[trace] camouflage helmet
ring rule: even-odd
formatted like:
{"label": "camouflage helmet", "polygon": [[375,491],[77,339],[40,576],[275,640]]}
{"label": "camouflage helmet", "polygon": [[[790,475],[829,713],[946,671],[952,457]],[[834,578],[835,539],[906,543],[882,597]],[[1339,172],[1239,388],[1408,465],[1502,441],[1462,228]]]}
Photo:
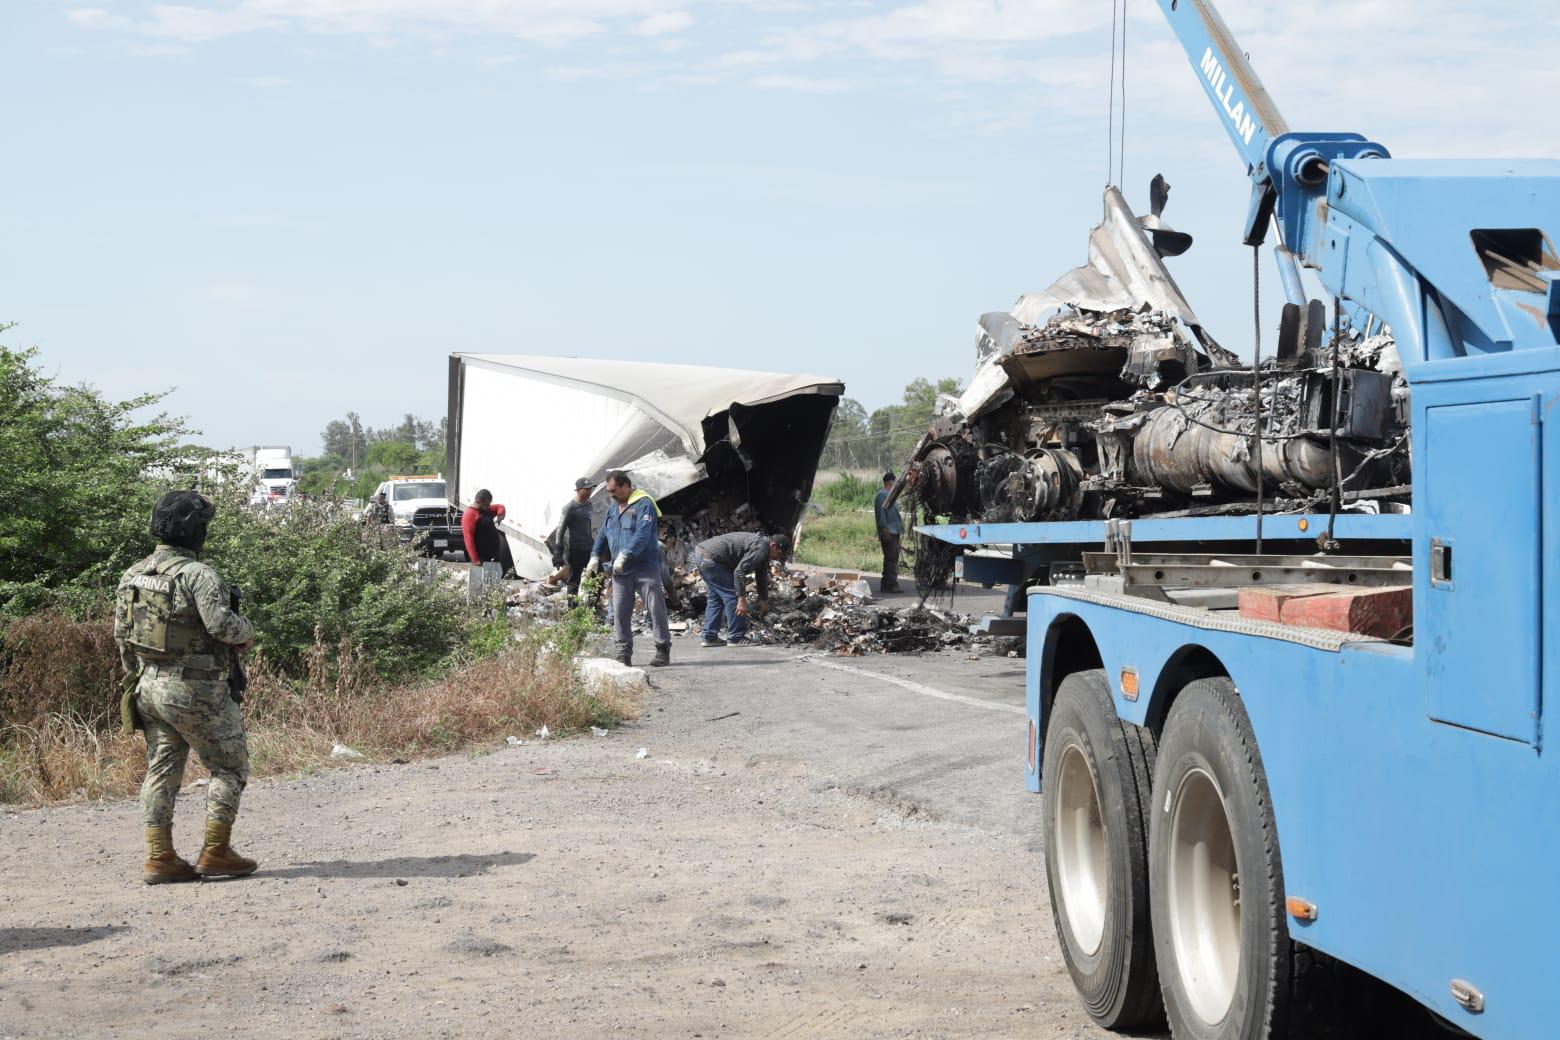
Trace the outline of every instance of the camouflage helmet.
{"label": "camouflage helmet", "polygon": [[150,528],[151,534],[160,541],[198,551],[205,541],[209,524],[215,514],[215,505],[211,500],[193,490],[174,490],[166,493],[158,500],[151,513]]}

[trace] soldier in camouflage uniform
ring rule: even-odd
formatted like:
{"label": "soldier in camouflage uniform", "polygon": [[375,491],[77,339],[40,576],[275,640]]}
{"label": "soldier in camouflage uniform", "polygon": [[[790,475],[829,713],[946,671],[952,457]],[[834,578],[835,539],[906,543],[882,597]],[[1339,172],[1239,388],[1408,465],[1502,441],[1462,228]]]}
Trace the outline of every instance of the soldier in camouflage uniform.
{"label": "soldier in camouflage uniform", "polygon": [[[140,800],[148,850],[142,878],[148,885],[191,880],[198,876],[243,876],[254,872],[258,864],[234,852],[229,841],[249,767],[243,719],[228,682],[237,657],[255,638],[251,623],[233,609],[230,591],[212,568],[197,558],[216,508],[210,500],[190,490],[165,493],[152,512],[151,529],[159,544],[152,555],[128,568],[118,587],[114,631],[132,700],[130,709],[146,737],[148,766]],[[210,773],[204,846],[194,867],[178,856],[171,843],[174,806],[191,746]]]}

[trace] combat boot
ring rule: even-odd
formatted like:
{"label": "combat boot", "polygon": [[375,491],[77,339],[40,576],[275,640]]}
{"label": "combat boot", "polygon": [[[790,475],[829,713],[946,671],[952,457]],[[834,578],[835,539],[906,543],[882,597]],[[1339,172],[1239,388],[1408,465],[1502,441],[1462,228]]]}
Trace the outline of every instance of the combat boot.
{"label": "combat boot", "polygon": [[231,824],[208,820],[206,824],[205,843],[193,871],[203,877],[242,877],[253,873],[257,868],[256,861],[241,856],[230,846]]}
{"label": "combat boot", "polygon": [[196,878],[195,868],[178,856],[173,846],[171,827],[145,827],[145,834],[148,856],[143,868],[143,881],[147,884],[161,884],[191,881]]}
{"label": "combat boot", "polygon": [[616,656],[616,660],[621,664],[627,666],[631,666],[632,652],[630,647],[626,645],[619,645]]}
{"label": "combat boot", "polygon": [[654,658],[648,663],[653,667],[668,666],[671,662],[670,657],[671,643],[664,644],[656,644]]}

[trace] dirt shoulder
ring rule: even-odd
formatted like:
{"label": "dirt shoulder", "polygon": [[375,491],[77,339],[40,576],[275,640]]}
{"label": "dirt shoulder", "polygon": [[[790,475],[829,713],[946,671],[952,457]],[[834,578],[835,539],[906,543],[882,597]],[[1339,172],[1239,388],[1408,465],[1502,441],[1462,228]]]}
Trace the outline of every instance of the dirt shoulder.
{"label": "dirt shoulder", "polygon": [[[662,683],[643,722],[607,737],[529,744],[476,757],[336,770],[300,781],[252,783],[238,830],[240,848],[262,860],[262,874],[243,881],[149,888],[139,884],[138,814],[129,801],[0,815],[0,867],[7,893],[0,914],[0,1037],[460,1037],[488,1035],[694,1037],[1063,1037],[1099,1035],[1079,1009],[1055,946],[1040,861],[1022,833],[969,823],[884,787],[841,781],[835,747],[795,755],[782,738],[752,739],[702,713],[725,697],[762,698],[715,680],[721,671],[691,663]],[[753,656],[742,669],[778,717],[808,706],[781,700],[807,666]],[[841,711],[881,714],[880,697],[920,703],[900,688],[830,672],[830,685],[860,682],[862,700]],[[176,839],[192,856],[200,813],[198,791],[181,799]],[[930,703],[929,711],[981,713],[960,704]],[[947,724],[941,715],[926,719],[934,734]]]}

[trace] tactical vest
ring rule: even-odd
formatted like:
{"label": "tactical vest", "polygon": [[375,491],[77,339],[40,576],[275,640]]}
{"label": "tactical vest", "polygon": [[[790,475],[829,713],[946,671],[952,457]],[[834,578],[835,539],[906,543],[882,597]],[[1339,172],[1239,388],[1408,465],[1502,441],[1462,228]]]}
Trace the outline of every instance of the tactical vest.
{"label": "tactical vest", "polygon": [[168,662],[192,655],[213,653],[217,645],[206,631],[192,603],[181,612],[177,604],[178,570],[188,561],[173,556],[158,563],[149,571],[130,579],[119,592],[129,625],[125,641],[139,658],[151,662]]}

